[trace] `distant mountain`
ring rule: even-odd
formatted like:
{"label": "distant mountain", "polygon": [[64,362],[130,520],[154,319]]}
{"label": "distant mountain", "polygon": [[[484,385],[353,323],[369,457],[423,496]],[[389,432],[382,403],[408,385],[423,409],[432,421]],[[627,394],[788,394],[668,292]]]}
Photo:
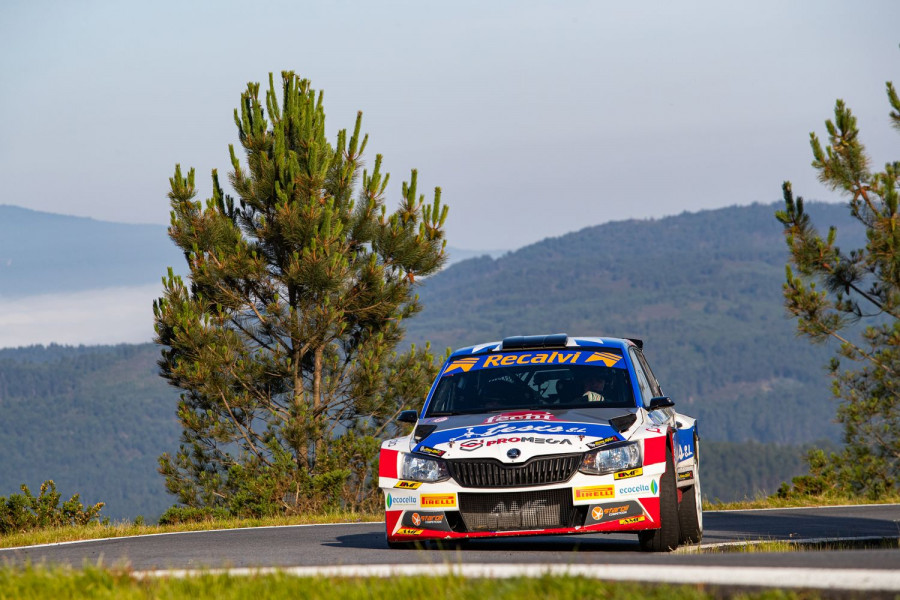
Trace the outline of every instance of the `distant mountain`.
{"label": "distant mountain", "polygon": [[183,256],[167,237],[165,226],[123,224],[35,211],[8,205],[0,205],[0,297],[11,298],[51,293],[81,291],[102,288],[143,285],[158,282],[170,265],[179,268],[184,261]]}
{"label": "distant mountain", "polygon": [[448,258],[445,268],[462,261],[474,258],[482,257],[486,256],[492,258],[497,258],[509,252],[508,250],[472,250],[453,247],[448,246],[446,250]]}
{"label": "distant mountain", "polygon": [[[166,226],[127,224],[35,211],[11,205],[0,205],[0,298],[14,298],[58,292],[72,292],[114,287],[140,286],[159,282],[171,265],[177,273],[184,274],[186,269],[183,255],[168,238]],[[448,265],[475,256],[500,256],[505,250],[471,250],[448,247]]]}

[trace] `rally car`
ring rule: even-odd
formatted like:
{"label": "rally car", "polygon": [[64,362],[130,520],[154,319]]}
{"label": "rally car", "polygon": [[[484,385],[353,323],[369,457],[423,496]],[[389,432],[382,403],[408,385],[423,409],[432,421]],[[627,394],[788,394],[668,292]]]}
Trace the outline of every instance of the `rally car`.
{"label": "rally car", "polygon": [[556,335],[519,336],[458,350],[444,363],[420,411],[403,411],[397,420],[416,424],[411,434],[382,442],[378,483],[385,497],[387,542],[390,548],[409,547],[411,543],[432,539],[458,540],[472,538],[549,534],[636,532],[643,550],[668,551],[684,543],[698,543],[702,536],[702,522],[697,421],[673,410],[674,402],[664,395],[643,355],[641,340]]}

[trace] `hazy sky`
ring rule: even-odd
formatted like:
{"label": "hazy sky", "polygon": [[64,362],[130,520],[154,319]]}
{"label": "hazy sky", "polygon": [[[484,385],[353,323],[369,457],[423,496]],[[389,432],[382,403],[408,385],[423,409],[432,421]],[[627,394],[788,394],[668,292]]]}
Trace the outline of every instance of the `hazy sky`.
{"label": "hazy sky", "polygon": [[197,2],[4,1],[0,6],[0,178],[3,182],[0,203],[121,222],[168,223],[167,185],[176,162],[197,168],[202,198],[209,194],[209,169],[228,170],[227,145],[237,141],[231,113],[248,81],[265,81],[269,72],[293,69],[324,91],[330,132],[352,125],[356,110],[364,110],[364,129],[370,133],[369,160],[382,153],[395,186],[390,202],[397,202],[399,183],[416,166],[426,190],[440,184],[450,211],[447,227],[450,245],[478,249],[510,248],[610,220],[661,216],[712,207],[778,200],[783,179],[793,179],[795,191],[809,198],[838,199],[815,181],[807,139],[810,130],[821,132],[837,97],[844,98],[860,118],[863,139],[879,163],[897,159],[898,137],[888,126],[884,81],[900,81],[900,2],[556,2]]}

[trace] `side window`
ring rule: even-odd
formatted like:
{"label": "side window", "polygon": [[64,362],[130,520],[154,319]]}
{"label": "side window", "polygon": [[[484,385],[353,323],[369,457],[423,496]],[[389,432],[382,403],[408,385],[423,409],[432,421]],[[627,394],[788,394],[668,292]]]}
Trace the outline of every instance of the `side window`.
{"label": "side window", "polygon": [[642,403],[646,407],[653,395],[648,379],[643,370],[641,362],[636,351],[632,348],[630,351],[633,366],[636,373],[642,399]]}
{"label": "side window", "polygon": [[654,397],[660,397],[664,395],[659,384],[642,353],[637,351],[637,355],[649,382],[652,393]]}

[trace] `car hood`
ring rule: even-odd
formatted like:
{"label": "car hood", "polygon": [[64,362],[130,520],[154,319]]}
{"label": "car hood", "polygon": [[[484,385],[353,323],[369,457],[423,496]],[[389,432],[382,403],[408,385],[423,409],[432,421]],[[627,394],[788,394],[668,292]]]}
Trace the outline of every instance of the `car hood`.
{"label": "car hood", "polygon": [[[627,439],[634,426],[623,428],[616,419],[636,415],[634,421],[640,420],[638,409],[606,408],[568,410],[527,410],[498,413],[485,413],[426,418],[419,421],[409,441],[410,451],[450,459],[493,458],[503,462],[519,464],[535,456],[578,453],[610,443]],[[613,419],[620,427],[609,424]]]}

